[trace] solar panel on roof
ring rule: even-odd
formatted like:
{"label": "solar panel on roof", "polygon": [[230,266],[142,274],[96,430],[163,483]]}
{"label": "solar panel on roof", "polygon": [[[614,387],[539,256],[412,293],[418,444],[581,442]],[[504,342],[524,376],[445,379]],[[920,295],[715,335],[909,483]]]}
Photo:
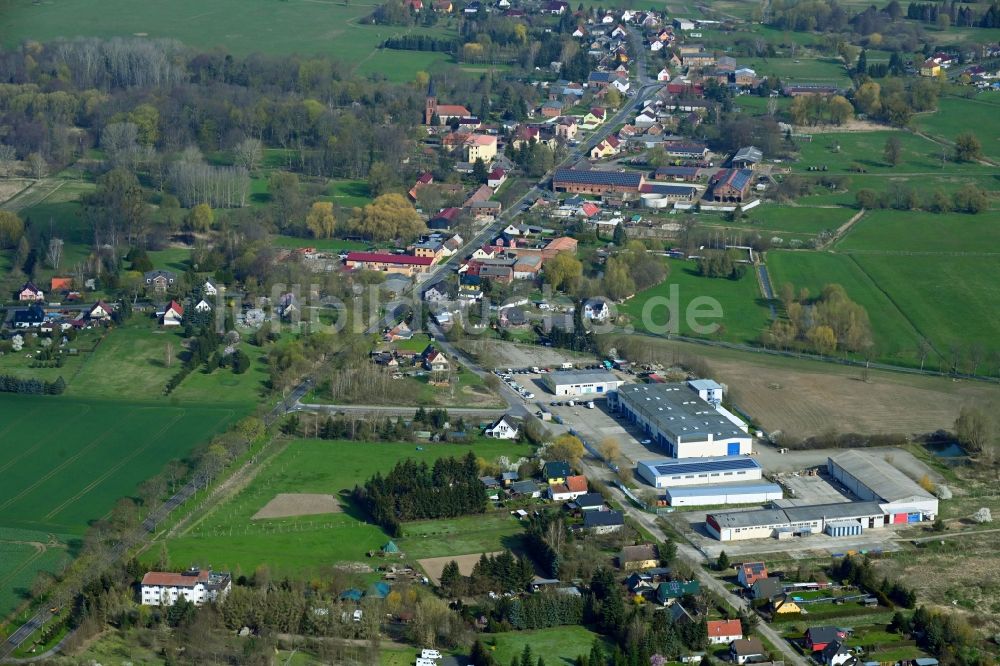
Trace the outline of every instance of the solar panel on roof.
{"label": "solar panel on roof", "polygon": [[734,457],[721,460],[705,460],[694,462],[681,462],[658,465],[651,465],[659,476],[670,476],[680,474],[686,474],[727,470],[742,470],[755,469],[759,467],[758,463],[751,458]]}
{"label": "solar panel on roof", "polygon": [[558,169],[552,179],[556,182],[567,182],[579,184],[604,185],[612,185],[630,187],[640,187],[642,174],[638,172],[620,172],[592,170]]}

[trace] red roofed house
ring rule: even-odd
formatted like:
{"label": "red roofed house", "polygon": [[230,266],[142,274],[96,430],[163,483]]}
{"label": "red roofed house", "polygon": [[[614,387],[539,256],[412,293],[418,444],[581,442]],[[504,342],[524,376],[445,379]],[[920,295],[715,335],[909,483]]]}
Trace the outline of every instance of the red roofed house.
{"label": "red roofed house", "polygon": [[148,606],[171,606],[182,597],[196,605],[223,599],[231,589],[231,578],[229,574],[218,573],[193,569],[183,573],[149,572],[144,575],[141,584],[141,604]]}
{"label": "red roofed house", "polygon": [[578,241],[570,237],[564,236],[554,239],[545,245],[541,252],[546,259],[553,257],[560,252],[569,252],[574,253],[577,251]]}
{"label": "red roofed house", "polygon": [[184,311],[183,306],[178,303],[177,301],[171,300],[161,317],[161,326],[179,326],[182,322]]}
{"label": "red roofed house", "polygon": [[611,135],[599,143],[591,151],[589,156],[593,159],[599,159],[608,157],[619,154],[620,142],[616,136]]}
{"label": "red roofed house", "polygon": [[580,206],[579,210],[580,214],[588,218],[592,217],[598,213],[600,209],[595,203],[591,202],[586,202]]}
{"label": "red roofed house", "polygon": [[731,620],[716,620],[707,622],[708,643],[714,645],[721,644],[728,644],[735,640],[739,640],[743,638],[742,626],[740,620],[735,619]]}
{"label": "red roofed house", "polygon": [[506,180],[506,172],[503,168],[497,167],[489,173],[487,183],[488,186],[494,189],[498,189]]}
{"label": "red roofed house", "polygon": [[90,310],[87,316],[89,320],[105,321],[110,320],[113,314],[113,308],[103,301],[98,301]]}
{"label": "red roofed house", "polygon": [[44,301],[44,293],[30,281],[24,284],[17,294],[19,302],[39,302]]}
{"label": "red roofed house", "polygon": [[477,134],[473,134],[466,140],[464,145],[466,150],[466,160],[471,163],[481,160],[488,165],[496,156],[498,145],[497,137],[493,135]]}
{"label": "red roofed house", "polygon": [[434,87],[433,78],[429,83],[425,104],[425,124],[430,125],[436,115],[439,125],[446,125],[451,118],[462,118],[472,116],[466,107],[459,105],[446,105],[438,104]]}
{"label": "red roofed house", "polygon": [[345,261],[346,268],[410,275],[426,272],[434,264],[435,259],[431,257],[418,257],[410,255],[400,255],[387,253],[349,252]]}
{"label": "red roofed house", "polygon": [[72,289],[73,285],[73,278],[69,277],[51,277],[50,291],[54,293],[59,292],[68,291]]}
{"label": "red roofed house", "polygon": [[416,12],[418,12],[422,10],[424,6],[422,0],[404,0],[404,6],[409,8]]}
{"label": "red roofed house", "polygon": [[408,193],[412,200],[416,200],[419,189],[434,182],[433,175],[429,172],[425,172],[418,178]]}
{"label": "red roofed house", "polygon": [[582,494],[588,492],[588,483],[586,477],[582,475],[574,475],[566,478],[566,485],[570,492]]}
{"label": "red roofed house", "polygon": [[751,588],[757,580],[768,578],[768,571],[765,562],[746,562],[739,565],[737,579],[742,586],[747,589]]}

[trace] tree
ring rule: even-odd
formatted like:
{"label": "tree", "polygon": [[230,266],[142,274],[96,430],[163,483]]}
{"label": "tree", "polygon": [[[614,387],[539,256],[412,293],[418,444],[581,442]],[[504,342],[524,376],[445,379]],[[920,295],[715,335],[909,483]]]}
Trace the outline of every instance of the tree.
{"label": "tree", "polygon": [[866,74],[868,69],[867,60],[867,54],[865,49],[862,49],[859,54],[856,65],[855,70],[855,74],[860,76]]}
{"label": "tree", "polygon": [[559,253],[544,264],[544,275],[547,282],[555,289],[570,289],[582,275],[582,264],[572,252],[564,251]]}
{"label": "tree", "polygon": [[620,455],[621,450],[618,441],[613,437],[606,437],[599,444],[598,450],[605,461],[609,462],[617,460]]}
{"label": "tree", "polygon": [[484,161],[480,158],[477,158],[473,165],[473,177],[476,182],[482,184],[487,182],[489,174],[488,168]]}
{"label": "tree", "polygon": [[605,95],[605,102],[610,108],[617,109],[622,105],[622,97],[620,92],[615,87],[609,87]]}
{"label": "tree", "polygon": [[211,207],[205,203],[199,203],[191,209],[185,220],[185,227],[191,231],[204,233],[210,230],[214,221],[214,214]]}
{"label": "tree", "polygon": [[548,448],[546,453],[547,457],[553,460],[563,460],[571,463],[575,463],[583,456],[585,449],[580,439],[574,435],[568,434],[563,434],[555,439],[555,440]]}
{"label": "tree", "polygon": [[7,144],[0,144],[0,175],[5,176],[10,175],[10,171],[17,159],[16,149],[14,147]]}
{"label": "tree", "polygon": [[987,209],[989,205],[988,197],[984,191],[972,183],[968,183],[954,193],[953,198],[955,210],[975,214]]}
{"label": "tree", "polygon": [[48,167],[47,163],[43,157],[37,152],[33,152],[27,156],[26,162],[32,175],[35,179],[39,179],[43,178],[47,175]]}
{"label": "tree", "polygon": [[963,132],[956,137],[955,142],[955,150],[954,157],[957,162],[970,162],[979,160],[982,156],[981,149],[981,145],[976,135],[971,132]]}
{"label": "tree", "polygon": [[717,571],[726,571],[730,569],[731,565],[729,558],[724,550],[720,552],[716,564]]}
{"label": "tree", "polygon": [[993,444],[994,432],[994,423],[988,414],[982,409],[976,406],[963,406],[954,424],[955,433],[959,442],[969,453],[976,454],[986,451]]}
{"label": "tree", "polygon": [[881,86],[876,82],[870,81],[860,85],[854,95],[854,101],[858,111],[868,116],[875,116],[879,114],[882,108],[881,97]]}
{"label": "tree", "polygon": [[262,150],[262,142],[258,139],[249,137],[242,140],[234,146],[233,152],[235,164],[244,168],[249,172],[253,172],[262,159],[263,155]]}
{"label": "tree", "polygon": [[371,203],[362,208],[355,208],[350,224],[357,231],[377,241],[396,239],[408,241],[427,230],[421,217],[403,195],[396,193],[390,193],[379,196]]}
{"label": "tree", "polygon": [[333,211],[333,203],[326,201],[318,201],[313,203],[306,217],[306,226],[314,238],[332,238],[335,230],[336,220]]}
{"label": "tree", "polygon": [[21,239],[24,232],[24,223],[15,212],[0,210],[0,248],[10,249],[16,246]]}
{"label": "tree", "polygon": [[829,100],[827,105],[831,122],[836,125],[841,125],[849,120],[853,117],[853,107],[847,99],[840,95],[834,95]]}
{"label": "tree", "polygon": [[613,237],[614,244],[620,247],[625,245],[628,239],[624,224],[625,223],[620,222],[615,227]]}
{"label": "tree", "polygon": [[832,328],[824,325],[825,326],[816,326],[812,328],[807,332],[806,337],[809,342],[817,353],[824,356],[829,354],[836,350],[837,342],[836,336]]}
{"label": "tree", "polygon": [[900,163],[902,155],[902,148],[900,139],[896,135],[892,135],[885,141],[883,153],[885,161],[891,166],[895,167]]}
{"label": "tree", "polygon": [[52,237],[49,242],[46,254],[46,260],[50,267],[56,270],[60,269],[63,253],[64,241],[60,238]]}

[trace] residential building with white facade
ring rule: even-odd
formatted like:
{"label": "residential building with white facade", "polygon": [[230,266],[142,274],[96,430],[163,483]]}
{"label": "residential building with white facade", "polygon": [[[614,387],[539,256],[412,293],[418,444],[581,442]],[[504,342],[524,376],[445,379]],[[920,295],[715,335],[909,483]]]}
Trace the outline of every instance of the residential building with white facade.
{"label": "residential building with white facade", "polygon": [[231,589],[231,576],[227,573],[218,573],[205,570],[191,569],[182,573],[164,572],[149,572],[145,574],[140,585],[141,604],[149,606],[170,606],[182,598],[196,605],[223,599]]}

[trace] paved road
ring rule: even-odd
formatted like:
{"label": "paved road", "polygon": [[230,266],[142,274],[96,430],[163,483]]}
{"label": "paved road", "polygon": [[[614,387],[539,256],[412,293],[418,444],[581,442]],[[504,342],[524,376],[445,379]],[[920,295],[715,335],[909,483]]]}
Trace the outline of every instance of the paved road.
{"label": "paved road", "polygon": [[[355,414],[373,414],[383,416],[401,416],[412,417],[414,413],[421,406],[346,405],[298,403],[291,407],[289,411],[302,411],[334,414],[338,413]],[[444,407],[451,416],[478,416],[499,417],[506,413],[507,409],[497,408]],[[433,409],[433,406],[424,406],[425,409]]]}

